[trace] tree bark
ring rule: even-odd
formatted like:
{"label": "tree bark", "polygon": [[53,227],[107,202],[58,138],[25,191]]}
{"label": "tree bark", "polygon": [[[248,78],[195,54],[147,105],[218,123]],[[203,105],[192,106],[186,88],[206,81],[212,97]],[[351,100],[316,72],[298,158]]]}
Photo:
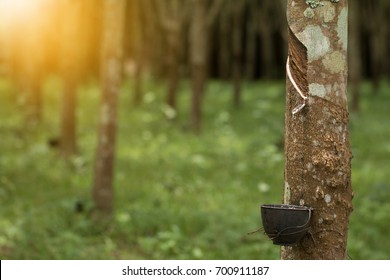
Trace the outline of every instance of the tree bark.
{"label": "tree bark", "polygon": [[269,79],[274,78],[275,74],[274,67],[274,47],[272,35],[273,30],[273,26],[272,21],[269,14],[271,6],[272,4],[265,0],[259,8],[260,20],[258,23],[259,30],[259,34],[261,39],[261,57],[262,65],[261,74],[265,79]]}
{"label": "tree bark", "polygon": [[66,76],[64,84],[62,96],[61,121],[61,127],[60,146],[61,154],[66,158],[76,154],[77,150],[76,137],[76,116],[75,112],[76,102],[76,83],[73,77]]}
{"label": "tree bark", "polygon": [[67,14],[66,21],[63,17],[63,47],[61,56],[61,60],[62,73],[64,81],[62,96],[61,121],[61,129],[60,144],[61,154],[65,157],[69,157],[73,155],[77,152],[76,135],[76,102],[77,78],[81,72],[80,56],[78,54],[79,49],[74,43],[78,41],[79,29],[78,21],[80,20],[81,4],[76,1],[71,1],[65,0],[63,7]]}
{"label": "tree bark", "polygon": [[201,128],[201,116],[202,100],[206,80],[207,60],[207,42],[208,34],[206,2],[203,0],[196,0],[192,2],[193,4],[193,9],[190,33],[190,40],[191,48],[190,52],[191,70],[192,95],[191,112],[191,127],[194,132],[199,132]]}
{"label": "tree bark", "polygon": [[24,44],[19,51],[21,51],[21,57],[22,77],[20,77],[26,94],[26,125],[36,125],[40,123],[42,119],[42,93],[41,89],[42,75],[42,71],[43,51],[40,43],[42,39],[41,34],[39,31],[42,26],[42,19],[30,22],[24,22],[24,37],[18,42]]}
{"label": "tree bark", "polygon": [[181,1],[175,1],[169,0],[164,2],[160,0],[155,0],[158,8],[160,23],[166,35],[166,47],[167,45],[166,61],[168,73],[168,85],[166,99],[167,104],[172,108],[176,110],[176,98],[178,86],[180,78],[179,67],[180,67],[181,45],[180,39],[182,34],[183,25],[184,21],[185,7]]}
{"label": "tree bark", "polygon": [[115,153],[117,102],[122,76],[123,37],[124,33],[126,0],[104,0],[103,13],[103,29],[102,48],[101,67],[102,97],[100,107],[98,141],[96,156],[93,190],[93,198],[97,209],[106,214],[110,214],[113,209],[113,180]]}
{"label": "tree bark", "polygon": [[231,7],[232,19],[232,34],[231,39],[232,43],[233,65],[233,105],[236,109],[240,106],[241,100],[241,85],[243,62],[243,48],[242,44],[243,36],[242,32],[243,16],[245,5],[244,7],[245,2],[241,1],[230,2]]}
{"label": "tree bark", "polygon": [[256,63],[255,58],[256,60],[256,49],[257,25],[257,15],[256,11],[257,7],[257,2],[254,0],[248,0],[248,17],[249,17],[246,21],[246,31],[247,35],[246,44],[246,58],[245,71],[246,77],[250,80],[255,80],[255,75],[256,69],[255,67]]}
{"label": "tree bark", "polygon": [[35,58],[33,62],[29,61],[31,63],[35,66],[30,66],[28,72],[29,72],[28,81],[28,89],[27,87],[28,95],[28,104],[27,123],[32,125],[36,125],[40,123],[42,119],[42,100],[41,81],[42,77],[41,73],[40,64],[37,60],[40,58]]}
{"label": "tree bark", "polygon": [[349,9],[349,16],[351,25],[350,29],[349,38],[350,47],[349,58],[349,73],[351,85],[351,92],[352,102],[351,108],[353,112],[359,112],[360,102],[360,85],[362,77],[362,60],[361,62],[362,54],[360,44],[360,38],[359,21],[360,23],[359,14],[359,6],[356,0],[351,2]]}
{"label": "tree bark", "polygon": [[193,9],[192,14],[190,30],[190,43],[191,47],[190,52],[191,74],[192,90],[192,100],[191,127],[194,132],[198,133],[201,129],[202,101],[206,81],[208,76],[207,71],[208,46],[209,30],[216,19],[218,14],[219,13],[224,2],[223,0],[215,0],[209,8],[206,0],[192,0]]}
{"label": "tree bark", "polygon": [[220,15],[218,23],[218,31],[219,35],[218,42],[218,74],[219,78],[227,80],[231,77],[231,64],[230,59],[231,55],[230,32],[230,26],[231,18],[229,13],[225,12]]}
{"label": "tree bark", "polygon": [[164,77],[165,71],[164,59],[162,59],[165,55],[164,48],[159,46],[164,46],[164,33],[158,17],[158,6],[156,2],[157,0],[142,0],[142,9],[144,10],[143,14],[145,18],[143,22],[145,23],[145,34],[144,32],[145,40],[149,43],[144,45],[144,52],[147,53],[148,65],[153,75],[158,78]]}
{"label": "tree bark", "polygon": [[142,0],[132,1],[132,11],[130,11],[131,15],[133,30],[134,52],[135,67],[134,80],[134,93],[133,104],[138,107],[142,101],[143,97],[142,81],[144,64],[144,53],[143,48],[145,44],[144,40],[142,16],[141,2]]}
{"label": "tree bark", "polygon": [[386,49],[388,49],[386,45],[387,37],[388,23],[386,23],[387,14],[386,7],[388,1],[367,1],[366,6],[368,13],[370,19],[367,24],[369,28],[370,35],[371,59],[371,71],[374,88],[373,94],[377,94],[379,89],[380,81],[383,76],[384,72],[383,72],[386,59]]}
{"label": "tree bark", "polygon": [[287,17],[289,29],[289,65],[288,69],[285,123],[285,180],[284,203],[288,204],[309,206],[314,209],[310,224],[311,235],[307,235],[297,245],[281,247],[281,259],[345,259],[347,255],[348,220],[352,210],[351,163],[352,156],[349,143],[348,116],[346,89],[347,83],[347,0],[336,2],[322,1],[323,6],[312,9],[303,1],[287,0]]}

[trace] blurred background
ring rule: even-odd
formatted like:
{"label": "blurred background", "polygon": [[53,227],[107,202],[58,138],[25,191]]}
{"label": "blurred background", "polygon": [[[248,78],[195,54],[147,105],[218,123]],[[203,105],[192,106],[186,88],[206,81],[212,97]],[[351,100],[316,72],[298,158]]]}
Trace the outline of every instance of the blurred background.
{"label": "blurred background", "polygon": [[[279,247],[273,245],[262,232],[250,234],[261,226],[259,205],[265,203],[281,203],[283,194],[284,146],[285,63],[287,54],[286,0],[127,0],[122,64],[123,79],[118,106],[118,125],[114,184],[115,190],[113,220],[98,223],[90,218],[94,206],[91,198],[101,87],[100,67],[104,11],[103,0],[0,0],[0,259],[279,259]],[[349,98],[351,147],[354,157],[352,164],[352,180],[355,193],[354,208],[350,222],[348,253],[351,259],[390,259],[390,222],[388,215],[390,208],[390,129],[388,123],[390,96],[390,45],[390,1],[350,0],[349,5]],[[70,105],[75,114],[74,131],[68,146],[61,145],[61,128],[66,117],[63,106]]]}

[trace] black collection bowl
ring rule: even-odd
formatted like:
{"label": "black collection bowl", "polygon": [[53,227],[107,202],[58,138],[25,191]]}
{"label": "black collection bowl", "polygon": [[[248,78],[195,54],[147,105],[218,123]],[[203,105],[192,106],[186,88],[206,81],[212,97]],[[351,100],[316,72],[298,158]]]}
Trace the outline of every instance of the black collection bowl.
{"label": "black collection bowl", "polygon": [[268,237],[272,240],[274,244],[288,246],[292,245],[296,243],[305,236],[310,226],[310,221],[313,209],[306,206],[301,206],[281,204],[265,204],[261,206],[261,213],[263,228]]}

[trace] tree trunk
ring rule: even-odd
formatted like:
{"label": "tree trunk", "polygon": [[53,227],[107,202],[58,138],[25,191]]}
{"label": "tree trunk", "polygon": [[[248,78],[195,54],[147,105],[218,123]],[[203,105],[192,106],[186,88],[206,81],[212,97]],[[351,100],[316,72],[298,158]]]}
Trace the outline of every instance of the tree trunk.
{"label": "tree trunk", "polygon": [[264,1],[260,7],[259,6],[260,21],[258,21],[259,33],[261,40],[261,59],[262,63],[261,74],[265,79],[269,79],[274,78],[275,71],[274,70],[274,47],[272,35],[273,29],[274,27],[272,23],[271,16],[269,13],[271,10],[271,2]]}
{"label": "tree trunk", "polygon": [[41,38],[39,31],[42,25],[40,20],[24,26],[25,35],[21,42],[25,44],[22,48],[22,70],[24,77],[20,77],[23,83],[26,91],[26,114],[26,125],[36,125],[40,123],[42,119],[42,94],[41,90],[42,70],[42,60],[43,56],[42,47],[40,46]]}
{"label": "tree trunk", "polygon": [[133,104],[136,106],[140,105],[143,98],[142,79],[143,75],[144,61],[144,53],[143,49],[144,45],[144,37],[142,25],[143,24],[141,14],[142,14],[141,3],[142,0],[132,1],[133,6],[132,7],[131,16],[133,29],[134,53],[135,62],[134,85],[134,95]]}
{"label": "tree trunk", "polygon": [[345,259],[347,255],[346,249],[347,243],[349,216],[352,210],[351,165],[352,156],[349,144],[348,115],[346,91],[347,77],[347,1],[336,2],[322,1],[324,5],[312,9],[303,1],[288,0],[287,15],[289,30],[289,52],[285,124],[285,179],[284,204],[309,206],[314,209],[310,224],[311,236],[307,235],[297,245],[281,247],[281,259]]}
{"label": "tree trunk", "polygon": [[116,126],[117,104],[118,97],[122,76],[121,70],[122,68],[123,42],[125,19],[126,0],[104,0],[103,13],[103,26],[102,49],[101,66],[102,96],[100,108],[100,113],[97,151],[96,156],[93,190],[93,197],[96,207],[104,213],[111,214],[113,207],[113,177],[115,153]]}
{"label": "tree trunk", "polygon": [[350,44],[349,61],[349,73],[351,85],[351,91],[352,103],[351,107],[352,111],[357,112],[359,111],[360,95],[360,84],[362,76],[362,72],[361,61],[362,56],[360,44],[360,33],[359,24],[360,20],[359,13],[359,6],[356,0],[351,2],[349,9],[350,27],[349,40]]}
{"label": "tree trunk", "polygon": [[388,23],[386,22],[387,16],[386,10],[385,6],[388,1],[368,1],[367,5],[368,11],[372,13],[370,13],[370,19],[368,24],[370,32],[371,59],[371,71],[374,88],[373,94],[377,94],[379,91],[380,80],[381,80],[386,59],[386,48]]}
{"label": "tree trunk", "polygon": [[214,23],[224,3],[224,0],[217,0],[213,1],[212,5],[208,7],[208,1],[204,0],[192,0],[192,9],[193,7],[190,30],[190,47],[191,45],[190,54],[191,73],[192,91],[192,102],[191,125],[193,131],[197,133],[200,132],[201,127],[202,103],[202,99],[204,94],[205,84],[207,79],[208,73],[207,61],[208,57],[208,48],[209,30]]}
{"label": "tree trunk", "polygon": [[248,0],[248,17],[249,17],[246,21],[246,31],[247,35],[246,42],[246,59],[245,70],[246,78],[253,80],[255,79],[256,51],[257,24],[258,18],[257,20],[257,15],[256,11],[257,7],[257,4],[255,0]]}
{"label": "tree trunk", "polygon": [[160,20],[160,24],[164,29],[167,51],[166,56],[166,60],[168,75],[168,85],[166,99],[167,104],[172,108],[176,110],[176,97],[180,76],[179,72],[181,49],[181,42],[180,40],[182,32],[185,11],[183,3],[180,1],[166,1],[156,0]]}
{"label": "tree trunk", "polygon": [[[134,75],[134,86],[133,91],[134,89],[134,94],[133,103],[136,107],[140,105],[143,99],[143,89],[142,85],[143,75],[143,65],[137,62],[136,63]],[[139,57],[135,60],[139,61]]]}
{"label": "tree trunk", "polygon": [[[380,24],[376,25],[375,31],[372,31],[372,69],[374,89],[374,93],[377,94],[379,90],[380,82],[383,76],[383,72],[386,54],[386,25],[385,20],[379,20]],[[380,26],[380,28],[377,27]],[[382,26],[383,23],[383,28]]]}
{"label": "tree trunk", "polygon": [[160,24],[158,17],[158,6],[156,2],[162,0],[141,0],[145,18],[145,33],[146,39],[149,44],[144,44],[144,51],[147,52],[149,65],[152,75],[158,78],[164,77],[165,73],[164,56],[165,58],[165,49],[160,46],[164,46],[164,35],[163,28]]}
{"label": "tree trunk", "polygon": [[178,29],[168,30],[168,45],[169,49],[168,66],[168,81],[167,100],[167,104],[172,108],[176,110],[176,100],[177,90],[179,82],[179,71],[180,37],[180,33]]}
{"label": "tree trunk", "polygon": [[242,29],[244,6],[245,2],[241,1],[230,2],[231,7],[232,19],[232,34],[231,39],[232,43],[233,63],[233,105],[236,109],[240,106],[241,100],[241,89],[242,69],[243,49],[242,42],[243,38]]}
{"label": "tree trunk", "polygon": [[40,67],[39,62],[35,61],[35,63],[33,62],[31,63],[35,66],[29,66],[28,87],[28,106],[27,123],[32,125],[36,125],[40,123],[42,119],[42,100],[41,81],[42,77],[40,71],[41,71]]}
{"label": "tree trunk", "polygon": [[231,67],[230,60],[231,55],[230,32],[230,14],[226,12],[221,14],[218,24],[218,31],[219,35],[218,42],[218,74],[219,78],[224,79],[229,79],[231,75],[230,68]]}
{"label": "tree trunk", "polygon": [[193,3],[193,9],[190,36],[190,40],[191,48],[190,52],[191,70],[192,94],[191,127],[194,132],[199,132],[201,127],[201,117],[202,99],[205,87],[207,66],[207,40],[208,36],[207,29],[207,21],[206,4],[204,0],[195,0]]}
{"label": "tree trunk", "polygon": [[155,35],[159,33],[157,29],[156,9],[154,7],[154,0],[138,0],[139,9],[143,12],[140,14],[142,25],[142,34],[144,43],[142,47],[143,49],[143,58],[144,68],[148,68],[152,74],[156,74],[156,63],[159,64],[162,62],[158,61],[161,48],[154,47],[159,45],[157,44],[160,43]]}
{"label": "tree trunk", "polygon": [[63,48],[61,58],[61,64],[64,83],[62,95],[61,128],[60,144],[61,152],[64,157],[68,157],[73,155],[77,152],[76,135],[76,102],[77,80],[80,72],[80,57],[78,54],[79,48],[74,44],[78,41],[79,29],[78,20],[80,19],[81,5],[79,2],[73,1],[65,1],[63,7],[66,12],[67,17],[63,19]]}
{"label": "tree trunk", "polygon": [[75,112],[76,102],[76,84],[74,78],[67,76],[64,82],[64,86],[62,95],[61,122],[61,129],[60,144],[61,154],[66,158],[76,154],[77,150],[76,137],[76,116]]}

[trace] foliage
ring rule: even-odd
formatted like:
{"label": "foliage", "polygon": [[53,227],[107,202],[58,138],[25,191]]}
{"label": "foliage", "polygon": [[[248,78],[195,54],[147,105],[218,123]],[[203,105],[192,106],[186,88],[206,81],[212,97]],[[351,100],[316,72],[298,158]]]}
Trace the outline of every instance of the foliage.
{"label": "foliage", "polygon": [[[165,85],[158,82],[147,81],[147,90],[142,107],[135,109],[131,107],[132,81],[127,81],[120,96],[119,126],[115,184],[115,212],[112,221],[104,223],[95,222],[92,215],[91,186],[96,137],[99,90],[93,81],[79,89],[78,128],[79,154],[68,161],[61,160],[57,150],[47,146],[47,140],[59,134],[60,83],[54,78],[45,84],[45,119],[42,125],[34,128],[25,126],[22,109],[7,83],[0,80],[0,259],[279,259],[279,247],[273,245],[262,233],[247,235],[261,226],[259,204],[280,202],[282,197],[283,179],[284,83],[245,83],[241,110],[231,109],[231,88],[227,83],[212,82],[205,97],[204,127],[201,135],[193,135],[187,125],[190,100],[187,84],[183,84],[179,96],[179,111],[175,112],[163,105]],[[353,183],[356,195],[354,201],[355,210],[351,217],[349,244],[349,255],[354,259],[390,259],[389,223],[387,214],[390,209],[390,179],[387,170],[390,147],[388,143],[390,132],[387,126],[387,104],[389,84],[383,83],[381,93],[373,96],[369,84],[364,84],[361,115],[351,115],[351,141],[354,155],[353,166]]]}

